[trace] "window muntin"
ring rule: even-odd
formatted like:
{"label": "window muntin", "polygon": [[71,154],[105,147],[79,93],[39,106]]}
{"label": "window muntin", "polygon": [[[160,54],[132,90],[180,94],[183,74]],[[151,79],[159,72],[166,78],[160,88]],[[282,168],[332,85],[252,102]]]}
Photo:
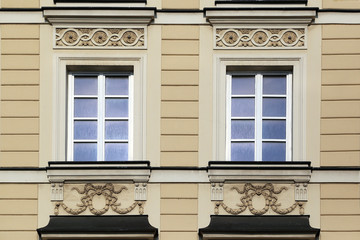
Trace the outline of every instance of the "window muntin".
{"label": "window muntin", "polygon": [[71,161],[122,161],[132,159],[133,145],[133,75],[122,73],[101,73],[97,74],[69,73],[68,92],[68,130],[67,159]]}
{"label": "window muntin", "polygon": [[227,75],[226,88],[226,155],[226,159],[233,161],[290,161],[292,157],[291,149],[292,117],[292,74],[289,72],[242,72],[240,73],[230,73]]}

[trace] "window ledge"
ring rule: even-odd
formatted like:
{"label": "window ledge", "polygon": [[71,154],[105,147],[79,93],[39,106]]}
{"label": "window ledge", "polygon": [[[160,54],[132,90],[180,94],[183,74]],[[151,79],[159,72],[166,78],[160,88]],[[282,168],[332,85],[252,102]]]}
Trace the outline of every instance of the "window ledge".
{"label": "window ledge", "polygon": [[150,175],[150,161],[140,161],[118,162],[64,162],[52,161],[54,162],[49,162],[49,166],[46,168],[49,181],[53,183],[74,182],[104,181],[123,181],[137,183],[145,183],[149,181]]}
{"label": "window ledge", "polygon": [[155,16],[155,12],[156,8],[150,7],[47,7],[43,8],[43,16],[49,23],[54,24],[84,23],[87,24],[142,24],[149,25]]}
{"label": "window ledge", "polygon": [[314,20],[316,16],[317,12],[317,8],[304,7],[290,8],[286,7],[276,8],[263,7],[251,8],[245,8],[247,7],[240,8],[236,7],[234,8],[226,7],[228,8],[217,7],[213,8],[204,8],[206,20],[213,24],[270,24],[295,25],[293,24],[302,25],[310,25]]}
{"label": "window ledge", "polygon": [[288,182],[292,183],[297,182],[306,183],[310,181],[312,169],[310,162],[306,161],[290,162],[240,162],[218,161],[210,161],[208,167],[208,175],[210,182],[235,182],[242,181],[240,182],[255,181],[273,181]]}

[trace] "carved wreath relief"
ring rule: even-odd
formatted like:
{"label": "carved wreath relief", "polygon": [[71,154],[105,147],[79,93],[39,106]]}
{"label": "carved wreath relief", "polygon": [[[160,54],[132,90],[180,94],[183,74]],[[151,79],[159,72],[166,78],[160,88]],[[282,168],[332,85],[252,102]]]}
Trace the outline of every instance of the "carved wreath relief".
{"label": "carved wreath relief", "polygon": [[145,48],[145,28],[80,28],[55,28],[55,47],[58,48],[64,47],[71,48],[75,47],[80,48],[95,48],[93,47],[102,48]]}
{"label": "carved wreath relief", "polygon": [[[69,207],[63,202],[56,202],[55,205],[54,214],[57,215],[59,214],[59,208],[61,207],[66,212],[73,215],[77,215],[80,214],[88,209],[92,214],[97,215],[102,215],[109,211],[110,207],[115,213],[121,214],[125,214],[131,212],[137,206],[139,206],[139,213],[141,216],[144,212],[144,201],[136,201],[128,207],[124,208],[120,208],[121,203],[118,202],[118,198],[117,194],[119,194],[123,191],[128,189],[124,186],[120,186],[120,190],[116,190],[113,184],[108,183],[104,185],[100,185],[86,184],[82,190],[75,187],[71,189],[82,195],[85,195],[80,198],[81,203],[77,204],[78,208],[74,209]],[[101,196],[105,198],[105,206],[101,209],[96,209],[93,205],[93,200],[95,196]]]}
{"label": "carved wreath relief", "polygon": [[284,29],[280,28],[268,29],[242,28],[217,28],[215,36],[216,40],[216,44],[215,48],[305,48],[305,28],[300,28]]}
{"label": "carved wreath relief", "polygon": [[[244,194],[240,199],[241,203],[237,204],[238,208],[231,208],[221,201],[215,202],[215,207],[214,211],[216,215],[219,214],[219,207],[221,206],[226,212],[230,214],[237,215],[243,212],[247,209],[254,215],[262,215],[269,212],[270,208],[274,212],[278,214],[284,215],[293,212],[299,205],[299,211],[300,215],[304,214],[303,202],[296,202],[287,208],[281,208],[281,203],[278,203],[278,198],[276,195],[282,194],[281,193],[288,188],[284,187],[277,189],[270,183],[263,185],[254,185],[247,182],[242,189],[235,186],[230,189],[235,190],[240,194]],[[262,196],[265,200],[265,206],[261,209],[256,209],[253,205],[253,200],[255,196]]]}

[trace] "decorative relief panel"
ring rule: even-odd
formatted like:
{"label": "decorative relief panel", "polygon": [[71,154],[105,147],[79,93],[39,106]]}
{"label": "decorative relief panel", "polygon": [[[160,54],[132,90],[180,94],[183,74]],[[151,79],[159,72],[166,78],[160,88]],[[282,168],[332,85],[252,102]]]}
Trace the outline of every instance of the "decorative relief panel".
{"label": "decorative relief panel", "polygon": [[215,49],[241,49],[250,48],[263,49],[286,48],[292,48],[301,49],[305,48],[306,38],[306,28],[239,28],[215,28]]}
{"label": "decorative relief panel", "polygon": [[[279,200],[281,197],[281,193],[289,189],[287,187],[283,186],[276,188],[273,184],[269,183],[262,185],[255,185],[247,183],[242,187],[238,186],[234,186],[229,189],[241,195],[240,200],[240,204],[238,201],[236,204],[237,208],[230,207],[222,201],[215,202],[215,206],[214,213],[218,216],[220,207],[224,209],[224,211],[230,214],[237,215],[243,213],[250,213],[254,215],[261,215],[275,213],[283,215],[288,214],[292,212],[297,208],[299,209],[299,214],[302,215],[304,214],[304,202],[297,201],[294,203],[284,203],[291,205],[288,207],[283,207]],[[287,199],[289,199],[287,195]]]}
{"label": "decorative relief panel", "polygon": [[[81,189],[77,187],[72,187],[71,190],[76,192],[81,195],[74,196],[69,193],[67,199],[65,197],[65,202],[68,198],[69,203],[67,205],[63,202],[56,202],[55,205],[54,214],[57,216],[62,208],[66,213],[73,215],[78,215],[88,210],[91,214],[98,215],[102,215],[106,213],[111,209],[113,213],[122,214],[126,214],[132,211],[138,206],[140,216],[144,213],[144,207],[145,201],[139,201],[129,200],[132,202],[126,204],[127,207],[122,208],[121,206],[123,202],[129,202],[128,197],[125,197],[121,204],[118,195],[129,189],[125,186],[120,185],[116,187],[113,184],[109,183],[102,185],[95,185],[88,183]],[[75,205],[75,207],[68,207],[69,204]],[[72,203],[76,201],[76,204]]]}
{"label": "decorative relief panel", "polygon": [[138,28],[66,28],[56,27],[55,30],[55,48],[109,48],[114,49],[121,48],[119,49],[130,48],[137,48],[142,49],[146,48],[146,27]]}

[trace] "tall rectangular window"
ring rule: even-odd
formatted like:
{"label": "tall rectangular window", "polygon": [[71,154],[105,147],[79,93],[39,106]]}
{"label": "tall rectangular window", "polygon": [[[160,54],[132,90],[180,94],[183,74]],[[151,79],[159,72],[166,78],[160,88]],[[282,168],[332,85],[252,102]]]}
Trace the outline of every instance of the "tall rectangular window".
{"label": "tall rectangular window", "polygon": [[67,156],[69,161],[122,161],[132,159],[133,137],[133,75],[121,73],[70,73],[68,83],[68,133]]}
{"label": "tall rectangular window", "polygon": [[233,161],[290,161],[291,157],[292,107],[292,74],[289,72],[243,72],[239,73],[231,73],[227,75],[227,81],[226,85],[227,91],[226,103],[227,107],[226,112],[226,159]]}

